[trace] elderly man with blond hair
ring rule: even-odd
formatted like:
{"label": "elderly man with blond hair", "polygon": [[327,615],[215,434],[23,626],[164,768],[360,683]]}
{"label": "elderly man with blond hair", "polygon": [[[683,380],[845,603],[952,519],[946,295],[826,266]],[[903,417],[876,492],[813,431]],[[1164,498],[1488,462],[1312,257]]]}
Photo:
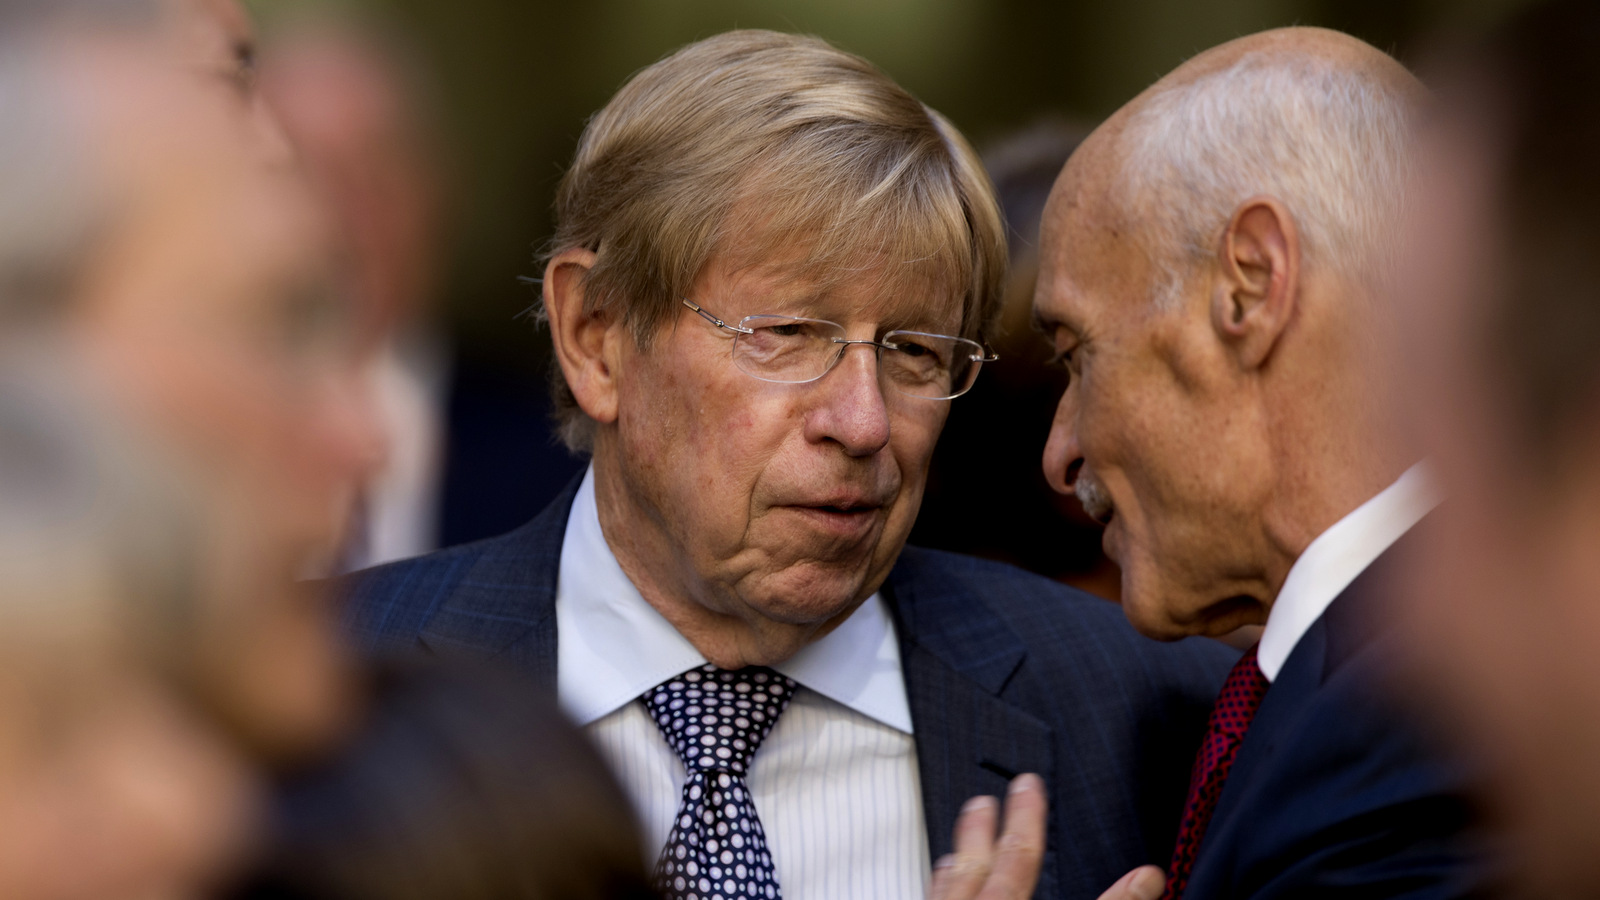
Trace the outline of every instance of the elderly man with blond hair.
{"label": "elderly man with blond hair", "polygon": [[1194,768],[1182,824],[1166,875],[1152,868],[1131,872],[1109,896],[1148,898],[1452,897],[1472,888],[1475,862],[1463,835],[1470,821],[1457,773],[1388,702],[1379,679],[1389,647],[1384,575],[1435,502],[1426,472],[1387,438],[1387,398],[1395,385],[1382,361],[1394,317],[1382,294],[1408,184],[1408,131],[1424,92],[1396,61],[1352,37],[1316,29],[1285,29],[1244,38],[1203,53],[1151,87],[1101,126],[1066,167],[1046,210],[1036,313],[1071,374],[1044,456],[1046,475],[1107,525],[1105,548],[1122,565],[1125,611],[1142,632],[1166,639],[1264,624],[1259,644],[1241,658],[1220,695]]}
{"label": "elderly man with blond hair", "polygon": [[[905,548],[948,408],[977,378],[1004,276],[1005,248],[997,202],[972,150],[950,125],[865,61],[810,38],[744,30],[697,42],[637,74],[589,124],[557,198],[558,229],[542,289],[559,368],[555,381],[564,437],[593,458],[588,472],[527,526],[506,536],[378,569],[351,579],[350,630],[368,650],[489,656],[522,665],[551,687],[617,770],[641,816],[661,889],[671,898],[762,898],[1093,897],[1119,873],[1166,852],[1174,835],[1190,756],[1231,655],[1213,642],[1144,643],[1111,605],[1000,564]],[[951,853],[935,879],[929,861]]]}

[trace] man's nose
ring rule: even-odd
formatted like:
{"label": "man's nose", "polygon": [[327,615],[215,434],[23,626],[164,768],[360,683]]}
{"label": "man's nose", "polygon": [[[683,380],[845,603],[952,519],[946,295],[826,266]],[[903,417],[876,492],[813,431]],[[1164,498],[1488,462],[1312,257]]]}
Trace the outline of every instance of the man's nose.
{"label": "man's nose", "polygon": [[888,444],[890,433],[889,415],[880,379],[877,349],[871,344],[846,344],[843,359],[814,386],[818,399],[806,416],[806,438],[814,442],[832,441],[839,444],[852,457],[870,457]]}
{"label": "man's nose", "polygon": [[1076,477],[1083,463],[1083,459],[1074,422],[1073,410],[1068,396],[1064,395],[1058,404],[1042,459],[1044,475],[1052,488],[1061,494],[1073,494]]}

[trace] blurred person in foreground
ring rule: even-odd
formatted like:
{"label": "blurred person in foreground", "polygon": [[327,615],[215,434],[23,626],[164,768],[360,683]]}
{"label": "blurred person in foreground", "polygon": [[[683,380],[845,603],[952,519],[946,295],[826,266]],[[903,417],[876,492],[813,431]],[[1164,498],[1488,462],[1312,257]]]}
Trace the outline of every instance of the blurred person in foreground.
{"label": "blurred person in foreground", "polygon": [[137,32],[151,44],[151,51],[166,58],[168,63],[206,85],[213,98],[221,103],[233,125],[239,130],[252,155],[268,165],[286,167],[294,156],[279,124],[256,87],[258,46],[253,21],[239,0],[0,0],[0,35],[16,37],[47,25],[70,31],[114,29],[126,34]]}
{"label": "blurred person in foreground", "polygon": [[948,405],[974,383],[1005,274],[1004,234],[993,194],[975,155],[952,127],[866,62],[811,38],[737,30],[689,46],[638,73],[590,122],[557,197],[558,234],[544,274],[544,304],[561,368],[554,375],[565,437],[593,463],[547,510],[515,533],[352,577],[350,632],[371,651],[491,657],[522,666],[552,690],[611,762],[641,815],[660,885],[668,896],[825,898],[1092,897],[1115,876],[1171,844],[1187,761],[1231,655],[1210,642],[1163,646],[1141,640],[1111,605],[1007,566],[904,547]]}
{"label": "blurred person in foreground", "polygon": [[[225,95],[226,106],[245,135],[246,142],[259,159],[270,165],[285,167],[292,164],[295,156],[280,124],[257,87],[259,50],[254,24],[240,0],[157,0],[166,26],[164,37],[166,48],[178,62]],[[66,4],[93,4],[97,0],[66,0]],[[32,2],[55,2],[59,0],[32,0]]]}
{"label": "blurred person in foreground", "polygon": [[1486,754],[1492,766],[1488,810],[1515,842],[1517,882],[1534,897],[1600,897],[1600,769],[1600,524],[1600,74],[1600,9],[1588,1],[1534,5],[1440,68],[1438,106],[1423,132],[1422,190],[1407,247],[1411,266],[1397,298],[1407,313],[1409,423],[1434,461],[1449,497],[1410,577],[1414,630],[1407,648],[1423,665],[1429,711],[1444,710],[1470,746]]}
{"label": "blurred person in foreground", "polygon": [[1259,644],[1240,659],[1215,705],[1166,877],[1153,867],[1132,871],[1106,895],[1113,898],[1453,897],[1473,889],[1478,875],[1460,769],[1388,703],[1381,683],[1399,611],[1382,577],[1436,501],[1425,472],[1392,439],[1386,401],[1397,390],[1383,350],[1397,317],[1383,297],[1405,196],[1410,127],[1425,92],[1411,74],[1388,56],[1349,36],[1318,29],[1283,29],[1240,38],[1192,58],[1119,111],[1084,143],[1066,167],[1046,210],[1036,313],[1071,375],[1043,458],[1048,477],[1106,523],[1105,548],[1123,569],[1123,611],[1152,638],[1224,634],[1246,624],[1265,624]]}
{"label": "blurred person in foreground", "polygon": [[15,900],[198,900],[238,861],[253,835],[260,789],[254,772],[224,733],[196,708],[185,665],[206,593],[218,574],[207,550],[205,505],[122,431],[70,390],[71,372],[7,359],[0,367],[0,614],[0,896]]}
{"label": "blurred person in foreground", "polygon": [[312,200],[257,126],[253,104],[201,77],[173,45],[177,14],[166,4],[85,2],[7,18],[0,95],[10,123],[0,147],[0,286],[7,354],[56,352],[64,366],[192,475],[199,489],[230,508],[208,538],[234,579],[207,598],[189,665],[211,711],[263,758],[295,754],[333,739],[349,719],[352,683],[323,594],[296,581],[337,545],[348,487],[362,478],[380,452],[349,347],[345,313],[327,289],[327,234]]}
{"label": "blurred person in foreground", "polygon": [[[38,366],[82,386],[189,475],[209,514],[202,529],[172,534],[153,503],[134,538],[168,539],[198,555],[206,570],[182,608],[150,605],[92,624],[120,636],[171,627],[160,669],[183,693],[169,705],[134,672],[121,671],[94,706],[85,744],[55,742],[56,765],[99,794],[45,796],[10,820],[22,828],[28,814],[72,817],[63,830],[36,825],[5,848],[28,857],[18,877],[37,876],[50,900],[187,897],[246,858],[253,816],[236,797],[254,787],[243,758],[288,770],[357,732],[356,744],[328,765],[386,778],[382,765],[369,769],[369,746],[401,755],[419,819],[382,819],[365,842],[323,832],[269,831],[265,866],[284,856],[329,867],[307,873],[310,884],[364,900],[387,886],[402,896],[469,897],[494,873],[529,874],[514,897],[559,897],[565,862],[575,875],[600,878],[641,868],[623,805],[591,797],[601,824],[568,804],[544,806],[553,785],[606,789],[593,764],[574,764],[573,737],[556,714],[511,710],[448,680],[378,681],[371,717],[357,716],[355,673],[345,663],[321,588],[295,580],[338,545],[345,528],[343,499],[370,472],[375,438],[361,385],[353,311],[333,290],[327,225],[292,167],[277,163],[247,97],[223,95],[172,52],[170,6],[62,5],[7,33],[0,59],[0,108],[17,128],[0,139],[0,194],[12,200],[0,215],[0,359]],[[411,724],[423,750],[445,703],[462,757],[415,755],[388,742],[396,719]],[[68,547],[28,559],[32,574],[68,585],[95,572],[92,560]],[[290,806],[360,801],[379,807],[396,797],[312,786],[289,792]],[[372,860],[407,863],[386,881],[357,870]],[[521,843],[562,835],[539,849],[567,854],[557,863]],[[521,765],[540,766],[536,782],[514,770]],[[114,671],[110,649],[93,672]],[[584,869],[585,853],[613,850]]]}

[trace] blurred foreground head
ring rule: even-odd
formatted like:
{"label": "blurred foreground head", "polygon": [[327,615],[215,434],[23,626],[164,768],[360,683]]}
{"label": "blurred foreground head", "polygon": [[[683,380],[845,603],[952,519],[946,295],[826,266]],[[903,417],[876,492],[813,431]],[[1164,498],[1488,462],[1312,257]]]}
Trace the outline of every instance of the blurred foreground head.
{"label": "blurred foreground head", "polygon": [[1405,181],[1407,127],[1422,88],[1397,61],[1353,37],[1322,29],[1288,28],[1241,38],[1200,54],[1152,86],[1096,130],[1067,163],[1045,212],[1035,312],[1070,375],[1045,452],[1045,473],[1057,491],[1076,493],[1089,513],[1107,524],[1104,548],[1122,567],[1123,607],[1138,629],[1156,637],[1224,633],[1263,620],[1294,563],[1315,537],[1397,480],[1409,462],[1384,444],[1383,398],[1391,386],[1377,348],[1387,331],[1385,305],[1374,300],[1386,272]]}
{"label": "blurred foreground head", "polygon": [[1411,592],[1418,598],[1415,645],[1438,691],[1476,746],[1487,749],[1496,765],[1498,811],[1513,824],[1529,882],[1553,896],[1591,895],[1600,890],[1600,784],[1600,618],[1600,165],[1600,8],[1584,1],[1532,7],[1443,68],[1439,105],[1424,132],[1421,199],[1409,238],[1412,267],[1400,297],[1408,314],[1413,423],[1451,492]]}
{"label": "blurred foreground head", "polygon": [[239,0],[0,0],[0,35],[17,39],[43,28],[63,33],[138,34],[157,45],[154,49],[205,86],[226,109],[235,126],[243,132],[258,158],[270,165],[286,166],[293,156],[279,126],[256,88],[258,45],[252,20]]}
{"label": "blurred foreground head", "polygon": [[195,898],[234,861],[252,829],[255,779],[233,745],[193,706],[189,666],[214,572],[208,570],[204,505],[105,419],[89,416],[62,372],[7,365],[0,372],[0,622],[0,895],[18,900],[99,900],[103,898]]}
{"label": "blurred foreground head", "polygon": [[227,507],[210,544],[233,577],[207,604],[201,666],[209,702],[259,750],[276,752],[323,739],[344,716],[346,690],[329,611],[295,581],[336,546],[343,530],[342,499],[377,457],[376,442],[349,347],[345,310],[326,287],[326,231],[316,208],[289,168],[274,164],[246,106],[195,70],[173,45],[171,11],[159,5],[149,18],[103,19],[69,3],[59,9],[78,11],[7,30],[0,58],[0,103],[9,122],[27,123],[0,136],[0,193],[12,200],[0,209],[0,350],[10,356],[59,351],[96,391],[181,462],[212,502]]}

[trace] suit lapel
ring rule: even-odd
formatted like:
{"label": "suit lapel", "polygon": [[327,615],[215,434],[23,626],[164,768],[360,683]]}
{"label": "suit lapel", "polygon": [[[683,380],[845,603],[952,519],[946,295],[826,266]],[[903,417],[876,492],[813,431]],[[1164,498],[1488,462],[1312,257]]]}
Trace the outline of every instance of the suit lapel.
{"label": "suit lapel", "polygon": [[[909,547],[882,589],[895,617],[907,694],[913,720],[928,837],[933,859],[951,851],[953,827],[962,805],[971,797],[982,795],[1004,796],[1008,781],[1016,775],[1032,771],[1054,785],[1053,739],[1049,727],[1036,717],[1004,700],[1000,694],[1025,657],[1025,648],[1018,636],[970,591],[941,580],[917,578],[919,551]],[[1054,849],[1057,839],[1056,817],[1053,811],[1046,859],[1037,896],[1054,896],[1058,880]]]}
{"label": "suit lapel", "polygon": [[533,520],[510,534],[484,542],[481,552],[463,557],[461,574],[454,588],[420,631],[420,641],[435,654],[501,659],[553,685],[556,677],[557,633],[554,612],[561,551],[568,517],[582,476],[577,478]]}
{"label": "suit lapel", "polygon": [[1203,847],[1222,837],[1233,826],[1232,815],[1251,779],[1251,773],[1270,763],[1281,742],[1288,739],[1300,715],[1309,705],[1313,695],[1353,658],[1382,639],[1383,599],[1398,558],[1403,558],[1419,529],[1426,527],[1426,519],[1389,548],[1341,592],[1295,646],[1276,679],[1267,692],[1240,749],[1203,840],[1197,867],[1205,861]]}

